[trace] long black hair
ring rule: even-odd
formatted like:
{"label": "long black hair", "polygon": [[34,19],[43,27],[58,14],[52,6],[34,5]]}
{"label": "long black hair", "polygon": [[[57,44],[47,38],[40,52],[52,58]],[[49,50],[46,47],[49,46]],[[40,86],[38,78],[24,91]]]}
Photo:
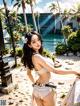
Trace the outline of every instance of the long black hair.
{"label": "long black hair", "polygon": [[32,62],[32,56],[35,52],[33,49],[28,46],[31,42],[31,39],[33,35],[37,35],[39,38],[41,42],[41,49],[40,47],[39,52],[41,55],[43,51],[42,44],[42,40],[40,34],[35,31],[30,32],[26,33],[25,38],[26,40],[27,38],[27,42],[24,44],[23,49],[23,61],[25,68],[27,66],[29,69],[33,69],[34,67],[33,63]]}

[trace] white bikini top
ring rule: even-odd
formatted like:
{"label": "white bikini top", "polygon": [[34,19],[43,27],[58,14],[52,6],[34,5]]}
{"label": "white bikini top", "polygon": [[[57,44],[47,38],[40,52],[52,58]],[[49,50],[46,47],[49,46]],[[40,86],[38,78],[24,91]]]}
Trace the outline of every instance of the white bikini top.
{"label": "white bikini top", "polygon": [[[53,60],[47,57],[44,57],[39,54],[35,54],[35,55],[40,57],[41,58],[46,62],[48,62],[48,65],[54,66],[54,62],[52,61]],[[45,68],[47,67],[42,67],[41,69],[36,72],[39,74],[44,74],[45,73],[49,71]]]}

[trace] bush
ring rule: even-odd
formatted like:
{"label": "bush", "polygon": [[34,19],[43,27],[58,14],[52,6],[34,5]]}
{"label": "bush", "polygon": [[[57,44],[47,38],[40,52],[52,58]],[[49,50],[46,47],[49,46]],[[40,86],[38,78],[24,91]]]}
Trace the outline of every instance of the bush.
{"label": "bush", "polygon": [[77,37],[76,36],[76,32],[72,32],[68,38],[67,42],[69,47],[73,47],[72,46],[76,41]]}
{"label": "bush", "polygon": [[70,35],[68,38],[68,45],[70,49],[71,49],[73,53],[76,52],[80,51],[80,31],[79,30],[76,32],[74,32],[71,34]]}
{"label": "bush", "polygon": [[9,53],[9,49],[7,48],[6,47],[3,51],[3,55],[5,55]]}
{"label": "bush", "polygon": [[77,37],[80,37],[80,29],[78,29],[76,33]]}
{"label": "bush", "polygon": [[65,38],[69,38],[67,37],[71,34],[72,30],[70,26],[68,25],[64,26],[61,30],[62,32],[65,37]]}
{"label": "bush", "polygon": [[[23,54],[22,50],[23,49],[19,47],[15,49],[16,51],[16,56],[22,57],[22,52]],[[12,57],[13,55],[14,57],[14,53],[12,49],[10,53]]]}
{"label": "bush", "polygon": [[16,54],[17,56],[22,57],[22,52],[23,54],[22,49],[23,48],[16,48]]}
{"label": "bush", "polygon": [[48,50],[44,49],[42,54],[44,54],[42,55],[48,57],[54,61],[55,60],[55,56],[51,54]]}
{"label": "bush", "polygon": [[65,54],[67,51],[67,46],[66,45],[62,43],[58,43],[55,50],[56,52],[56,54],[61,55]]}

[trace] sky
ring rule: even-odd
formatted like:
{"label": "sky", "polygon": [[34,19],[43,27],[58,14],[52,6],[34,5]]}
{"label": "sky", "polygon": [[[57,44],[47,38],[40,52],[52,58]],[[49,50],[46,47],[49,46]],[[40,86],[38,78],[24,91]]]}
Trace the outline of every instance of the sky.
{"label": "sky", "polygon": [[[57,0],[36,0],[36,4],[34,4],[34,12],[45,13],[49,13],[50,12],[50,8],[48,7],[52,4],[50,3],[56,3]],[[62,8],[62,12],[65,8],[68,9],[69,9],[78,3],[79,5],[80,1],[80,0],[58,0],[61,8]],[[6,0],[7,2],[8,8],[12,10],[16,11],[16,7],[14,8],[13,9],[13,4],[15,3],[11,3],[11,0]],[[30,7],[29,5],[26,5],[26,11],[25,9],[26,13],[30,13],[31,12]],[[3,0],[0,0],[0,8],[3,7]],[[22,13],[22,9],[21,7],[18,11],[18,13]]]}

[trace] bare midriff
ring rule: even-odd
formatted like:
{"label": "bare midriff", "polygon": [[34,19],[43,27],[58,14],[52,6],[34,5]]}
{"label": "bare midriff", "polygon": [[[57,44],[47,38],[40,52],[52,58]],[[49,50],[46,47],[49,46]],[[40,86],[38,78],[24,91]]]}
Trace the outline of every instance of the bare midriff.
{"label": "bare midriff", "polygon": [[[36,82],[41,84],[45,84],[48,83],[51,75],[50,76],[50,72],[46,72],[42,74],[39,74],[39,77]],[[37,72],[38,74],[38,71]]]}

